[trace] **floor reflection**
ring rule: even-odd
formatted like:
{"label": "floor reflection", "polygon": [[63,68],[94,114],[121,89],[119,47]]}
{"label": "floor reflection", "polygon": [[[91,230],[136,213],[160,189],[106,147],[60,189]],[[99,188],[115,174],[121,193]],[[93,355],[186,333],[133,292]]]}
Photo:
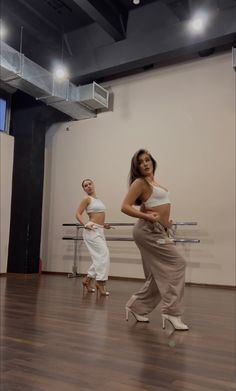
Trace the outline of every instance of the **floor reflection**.
{"label": "floor reflection", "polygon": [[152,389],[158,389],[158,391],[170,390],[175,381],[182,382],[185,377],[187,365],[186,343],[185,343],[188,338],[188,331],[176,331],[171,325],[163,330],[160,323],[156,319],[149,324],[141,324],[137,322],[129,326],[129,334],[131,346],[129,347],[134,351],[136,351],[137,360],[139,361],[139,367],[137,373],[137,387],[144,384]]}

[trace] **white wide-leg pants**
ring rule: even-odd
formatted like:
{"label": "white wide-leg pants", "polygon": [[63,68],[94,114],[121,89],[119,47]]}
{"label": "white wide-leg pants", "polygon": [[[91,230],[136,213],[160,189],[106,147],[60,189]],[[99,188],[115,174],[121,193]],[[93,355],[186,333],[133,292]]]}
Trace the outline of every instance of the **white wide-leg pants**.
{"label": "white wide-leg pants", "polygon": [[83,232],[83,238],[86,245],[90,254],[92,260],[92,264],[87,273],[89,278],[94,278],[98,281],[106,281],[108,278],[110,262],[109,252],[104,234],[104,230],[103,226],[94,223],[94,230],[84,229]]}

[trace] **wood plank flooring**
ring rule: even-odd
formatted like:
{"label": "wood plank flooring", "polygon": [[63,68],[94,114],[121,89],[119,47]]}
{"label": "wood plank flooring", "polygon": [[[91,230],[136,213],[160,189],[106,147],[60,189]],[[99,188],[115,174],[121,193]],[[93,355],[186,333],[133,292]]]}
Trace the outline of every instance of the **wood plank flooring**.
{"label": "wood plank flooring", "polygon": [[30,276],[20,275],[10,275],[0,278],[0,317],[0,360],[0,391],[86,391],[90,390],[103,391],[230,391],[236,389],[235,368],[235,290],[187,286],[185,292],[185,301],[186,307],[184,319],[190,326],[189,332],[174,332],[170,325],[163,331],[158,308],[150,315],[150,324],[137,323],[131,317],[127,323],[124,318],[124,306],[130,295],[143,284],[138,281],[129,281],[109,280],[109,288],[111,292],[110,297],[99,297],[95,294],[83,294],[80,278],[70,279],[65,276],[53,275]]}

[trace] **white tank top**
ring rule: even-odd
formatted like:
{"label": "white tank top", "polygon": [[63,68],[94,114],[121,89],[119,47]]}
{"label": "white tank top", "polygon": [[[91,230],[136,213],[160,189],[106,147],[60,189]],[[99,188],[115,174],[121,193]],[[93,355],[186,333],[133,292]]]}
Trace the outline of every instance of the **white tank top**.
{"label": "white tank top", "polygon": [[91,201],[90,202],[86,209],[86,212],[89,213],[100,213],[105,212],[106,208],[102,201],[96,198],[90,196]]}
{"label": "white tank top", "polygon": [[142,203],[148,208],[166,204],[170,204],[170,192],[165,190],[162,188],[158,186],[153,186],[152,184],[153,189],[152,193],[148,199],[144,202]]}

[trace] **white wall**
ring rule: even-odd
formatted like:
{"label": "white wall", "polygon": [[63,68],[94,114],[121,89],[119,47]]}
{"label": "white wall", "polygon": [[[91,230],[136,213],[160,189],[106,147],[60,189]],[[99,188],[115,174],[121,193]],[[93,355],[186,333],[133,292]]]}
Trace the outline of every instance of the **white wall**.
{"label": "white wall", "polygon": [[[70,272],[73,264],[73,243],[60,240],[62,236],[73,232],[62,228],[63,223],[75,222],[75,211],[82,196],[81,181],[86,177],[94,179],[98,195],[108,205],[107,221],[122,222],[135,221],[120,212],[120,206],[127,189],[127,178],[132,155],[139,148],[146,147],[158,160],[157,180],[171,191],[173,220],[197,221],[199,226],[186,229],[177,228],[180,234],[201,239],[201,244],[179,245],[180,251],[184,252],[187,262],[187,281],[214,284],[235,285],[234,218],[235,160],[235,74],[232,68],[231,52],[207,58],[154,70],[137,75],[112,81],[104,87],[110,86],[114,94],[114,111],[100,114],[97,118],[54,126],[48,131],[46,139],[46,155],[44,217],[42,252],[44,270],[53,271]],[[143,277],[139,254],[133,243],[110,242],[111,276]],[[85,246],[81,243],[81,252],[79,272],[86,272],[89,262]],[[124,231],[117,229],[111,233],[119,235]],[[70,131],[65,130],[69,124]]]}
{"label": "white wall", "polygon": [[14,147],[14,138],[5,133],[0,132],[0,273],[6,273],[7,269],[8,248],[9,240],[10,218],[11,204],[12,182],[13,159]]}

